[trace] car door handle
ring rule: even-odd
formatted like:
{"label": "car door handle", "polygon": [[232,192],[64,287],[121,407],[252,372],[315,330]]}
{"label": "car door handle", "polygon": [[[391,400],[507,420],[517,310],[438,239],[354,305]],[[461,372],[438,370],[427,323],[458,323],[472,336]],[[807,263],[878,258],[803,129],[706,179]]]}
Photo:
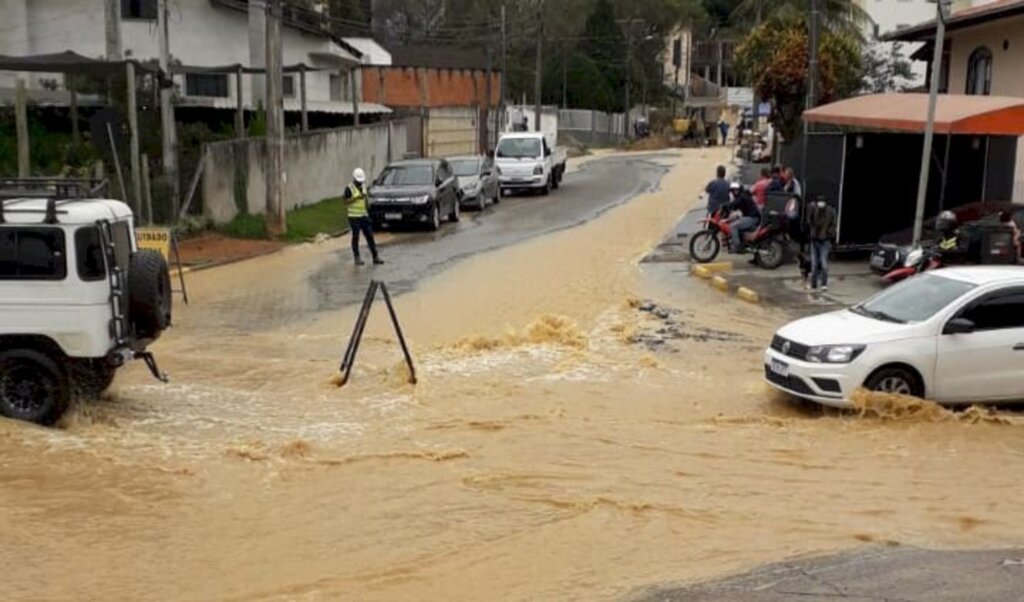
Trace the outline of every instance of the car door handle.
{"label": "car door handle", "polygon": [[1013,350],[1016,351],[1024,351],[1024,343],[1018,343],[1013,346]]}

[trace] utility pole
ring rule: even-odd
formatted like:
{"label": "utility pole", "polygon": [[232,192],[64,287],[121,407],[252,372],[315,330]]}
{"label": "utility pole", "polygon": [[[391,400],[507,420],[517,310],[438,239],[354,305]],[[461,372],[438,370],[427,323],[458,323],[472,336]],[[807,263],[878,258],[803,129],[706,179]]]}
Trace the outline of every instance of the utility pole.
{"label": "utility pole", "polygon": [[[806,109],[812,109],[816,105],[817,99],[819,35],[818,36],[820,22],[819,13],[819,0],[809,0],[810,4],[809,19],[809,58]],[[808,182],[807,171],[810,127],[805,120],[803,126],[801,161],[801,168],[799,177],[803,179],[803,192],[806,199]]]}
{"label": "utility pole", "polygon": [[141,216],[143,208],[142,187],[142,175],[140,167],[140,145],[138,120],[136,78],[135,63],[129,60],[126,65],[127,97],[127,105],[130,140],[129,148],[132,185],[132,196],[131,203],[134,210]]}
{"label": "utility pole", "polygon": [[506,80],[507,76],[506,65],[507,44],[506,31],[506,7],[502,3],[501,10],[501,52],[500,65],[501,73],[498,111],[495,116],[495,145],[500,136],[502,123],[504,118],[506,95],[507,95]]}
{"label": "utility pole", "polygon": [[[753,107],[752,110],[752,129],[756,137],[760,129],[760,118],[759,113],[760,99],[754,82],[749,82],[753,91],[752,100]],[[762,19],[762,0],[756,0],[755,12],[755,29],[760,27]]]}
{"label": "utility pole", "polygon": [[172,197],[171,216],[177,216],[180,202],[180,184],[178,175],[177,142],[175,125],[174,108],[172,102],[173,82],[169,65],[170,59],[168,13],[167,0],[158,0],[158,31],[160,55],[159,64],[162,76],[160,89],[163,166],[165,175],[169,181]]}
{"label": "utility pole", "polygon": [[535,117],[534,131],[541,131],[542,87],[542,59],[544,28],[543,10],[544,0],[538,0],[538,16],[537,21],[539,29],[536,42],[535,92]]}
{"label": "utility pole", "polygon": [[633,21],[627,23],[626,61],[625,59],[624,114],[624,126],[623,137],[628,140],[631,139],[630,130],[630,118],[631,104],[630,91],[632,84],[632,72],[631,68],[632,64],[633,26]]}
{"label": "utility pole", "polygon": [[286,233],[286,226],[283,199],[283,150],[284,146],[283,83],[283,64],[281,34],[281,0],[268,0],[267,5],[266,30],[266,91],[267,113],[266,142],[266,221],[268,233],[272,236],[278,236]]}
{"label": "utility pole", "polygon": [[106,59],[112,61],[117,60],[121,60],[122,56],[120,17],[121,4],[120,0],[105,0],[104,6],[105,26],[105,39]]}
{"label": "utility pole", "polygon": [[18,77],[16,81],[16,93],[15,112],[17,147],[18,178],[30,178],[30,144],[27,114],[27,92],[25,80]]}
{"label": "utility pole", "polygon": [[[930,171],[930,167],[934,133],[934,127],[944,46],[946,13],[944,7],[949,0],[937,0],[936,5],[937,9],[936,30],[930,77],[928,109],[918,186],[912,245],[916,247],[920,244]],[[949,145],[949,139],[947,135],[947,148]]]}
{"label": "utility pole", "polygon": [[486,78],[485,85],[485,101],[483,104],[483,117],[481,120],[482,128],[481,135],[481,154],[486,154],[490,147],[490,136],[488,132],[490,122],[490,114],[493,94],[492,87],[492,46],[488,41],[486,49],[486,69],[485,74]]}

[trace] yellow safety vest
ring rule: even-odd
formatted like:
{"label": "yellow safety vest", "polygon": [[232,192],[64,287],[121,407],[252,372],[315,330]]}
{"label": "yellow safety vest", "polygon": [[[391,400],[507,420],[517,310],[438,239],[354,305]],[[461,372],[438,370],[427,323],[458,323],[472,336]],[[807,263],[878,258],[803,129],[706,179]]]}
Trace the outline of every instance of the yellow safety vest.
{"label": "yellow safety vest", "polygon": [[351,218],[368,217],[367,197],[365,193],[359,186],[353,184],[349,186],[351,197],[348,201],[347,208],[347,215]]}

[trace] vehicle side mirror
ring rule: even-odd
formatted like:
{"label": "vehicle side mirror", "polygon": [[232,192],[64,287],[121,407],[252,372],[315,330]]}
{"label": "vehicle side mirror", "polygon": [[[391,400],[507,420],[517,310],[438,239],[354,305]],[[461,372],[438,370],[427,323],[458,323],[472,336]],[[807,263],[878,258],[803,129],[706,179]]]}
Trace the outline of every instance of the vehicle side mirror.
{"label": "vehicle side mirror", "polygon": [[973,321],[965,318],[956,318],[949,321],[946,325],[943,331],[943,334],[966,334],[973,333],[975,329],[975,325]]}
{"label": "vehicle side mirror", "polygon": [[552,154],[552,150],[551,152],[550,148],[545,148],[544,152],[544,156],[546,157],[550,157]]}

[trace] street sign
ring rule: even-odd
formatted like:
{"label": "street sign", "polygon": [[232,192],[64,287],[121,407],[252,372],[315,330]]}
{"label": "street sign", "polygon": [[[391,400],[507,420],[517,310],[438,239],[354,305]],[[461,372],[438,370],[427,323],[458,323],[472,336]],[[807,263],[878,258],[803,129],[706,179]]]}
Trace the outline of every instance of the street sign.
{"label": "street sign", "polygon": [[169,265],[172,262],[171,251],[172,230],[168,228],[145,227],[147,228],[136,228],[136,236],[138,247],[142,249],[148,249],[157,251],[161,253]]}
{"label": "street sign", "polygon": [[176,235],[171,228],[146,227],[136,228],[136,240],[138,248],[157,251],[163,256],[168,265],[176,267],[180,288],[171,292],[181,292],[185,304],[189,303],[187,291],[184,279],[184,271],[180,257]]}

